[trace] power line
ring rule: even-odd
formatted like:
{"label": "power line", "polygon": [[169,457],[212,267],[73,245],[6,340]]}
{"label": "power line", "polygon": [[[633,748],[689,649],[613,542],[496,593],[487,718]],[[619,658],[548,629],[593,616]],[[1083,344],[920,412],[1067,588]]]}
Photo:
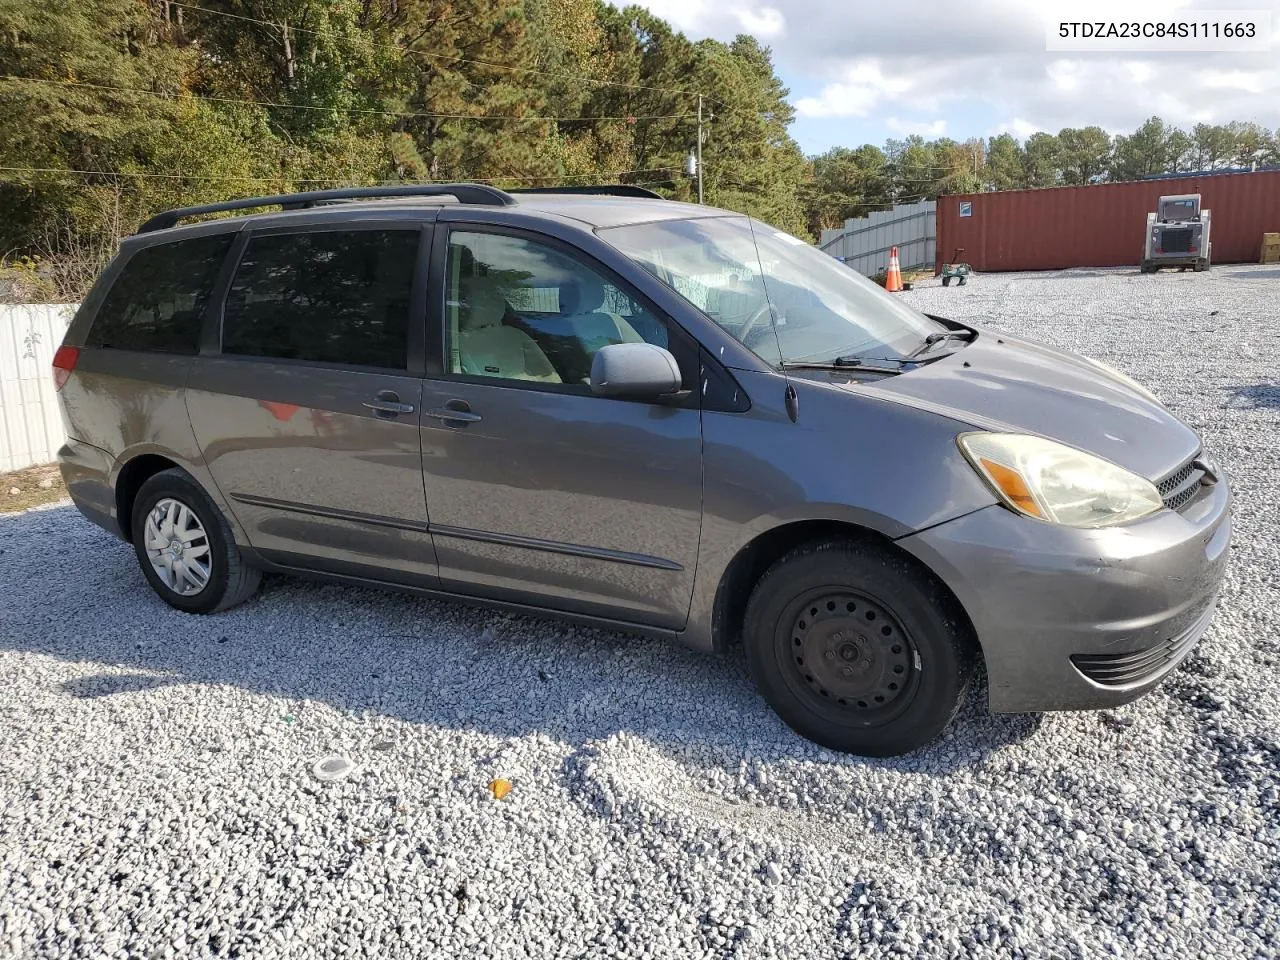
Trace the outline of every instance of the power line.
{"label": "power line", "polygon": [[[430,53],[394,44],[372,43],[372,47],[390,49],[430,59],[438,59],[484,66],[521,73],[532,74],[595,84],[691,96],[696,96],[698,92],[679,88],[665,87],[605,80],[585,76],[511,65],[453,55]],[[237,14],[206,8],[176,0],[168,0],[172,5],[183,8],[265,26],[277,30],[283,29],[281,24]],[[319,31],[289,25],[288,31],[318,35]]]}
{"label": "power line", "polygon": [[[89,170],[65,168],[0,166],[0,172],[38,174],[113,177],[126,177],[142,179],[169,179],[204,182],[226,182],[230,181],[264,183],[286,182],[297,184],[343,183],[341,178],[256,177],[235,175],[217,176],[143,172]],[[650,175],[673,171],[675,168],[648,168],[639,170],[619,171],[604,171],[596,173],[530,177],[513,175],[487,178],[437,179],[406,178],[399,183],[444,184],[461,182],[482,183],[497,183],[502,181],[535,182],[594,179],[629,176]],[[631,185],[650,185],[669,181],[649,181],[648,183]]]}
{"label": "power line", "polygon": [[680,119],[692,118],[697,114],[577,117],[511,117],[496,115],[445,114],[426,112],[402,112],[371,109],[284,103],[280,102],[208,96],[186,93],[172,93],[141,88],[118,87],[72,80],[59,80],[0,75],[0,81],[23,83],[45,84],[70,88],[81,88],[123,93],[148,95],[176,101],[186,98],[202,101],[274,108],[339,112],[402,118],[412,118],[491,121],[522,123],[550,122],[565,123],[607,121],[635,122],[645,120]]}

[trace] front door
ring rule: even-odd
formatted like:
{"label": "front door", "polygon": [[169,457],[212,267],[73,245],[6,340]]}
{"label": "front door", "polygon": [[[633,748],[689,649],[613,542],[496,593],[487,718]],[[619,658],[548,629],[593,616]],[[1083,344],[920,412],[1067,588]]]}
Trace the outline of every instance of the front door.
{"label": "front door", "polygon": [[392,226],[332,226],[302,231],[259,231],[249,237],[225,295],[220,344],[194,361],[186,396],[191,422],[210,471],[254,548],[282,564],[421,585],[436,584],[436,567],[421,476],[419,421],[422,379],[412,370],[414,353],[420,358],[423,338],[422,296],[429,231],[403,223]]}
{"label": "front door", "polygon": [[676,352],[689,386],[696,378],[690,356],[692,341],[649,309],[616,277],[565,245],[525,232],[458,224],[447,239],[447,256],[437,259],[443,292],[442,371],[424,382],[422,432],[424,477],[442,586],[475,594],[676,629],[687,620],[700,532],[702,489],[700,414],[696,389],[686,401],[672,404],[630,402],[593,396],[587,383],[593,353],[606,343],[646,340]]}

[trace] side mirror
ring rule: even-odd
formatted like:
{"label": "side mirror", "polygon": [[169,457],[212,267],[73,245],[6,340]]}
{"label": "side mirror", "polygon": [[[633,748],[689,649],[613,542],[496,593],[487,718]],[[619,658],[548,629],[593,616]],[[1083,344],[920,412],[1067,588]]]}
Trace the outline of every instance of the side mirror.
{"label": "side mirror", "polygon": [[647,343],[622,343],[605,345],[594,355],[590,375],[590,385],[593,393],[600,396],[628,399],[652,400],[680,393],[682,381],[680,371],[674,356],[666,349]]}

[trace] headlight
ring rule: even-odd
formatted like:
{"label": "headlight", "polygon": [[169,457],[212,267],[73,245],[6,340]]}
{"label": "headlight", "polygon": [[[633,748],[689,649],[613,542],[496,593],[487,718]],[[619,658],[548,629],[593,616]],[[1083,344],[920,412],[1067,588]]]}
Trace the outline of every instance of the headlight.
{"label": "headlight", "polygon": [[960,435],[957,441],[962,452],[1007,506],[1025,515],[1068,526],[1088,528],[1106,527],[1135,520],[1163,508],[1162,500],[1154,483],[1106,460],[1053,441],[1029,435],[974,432]]}
{"label": "headlight", "polygon": [[1106,363],[1089,357],[1081,356],[1086,362],[1104,372],[1111,377],[1119,381],[1150,401],[1163,406],[1162,402],[1148,389],[1127,375]]}

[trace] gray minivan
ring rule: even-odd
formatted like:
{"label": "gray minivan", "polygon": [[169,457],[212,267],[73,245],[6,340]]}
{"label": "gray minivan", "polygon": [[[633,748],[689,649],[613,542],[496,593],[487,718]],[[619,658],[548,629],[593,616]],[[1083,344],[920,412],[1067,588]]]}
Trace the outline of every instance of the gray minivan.
{"label": "gray minivan", "polygon": [[[68,439],[59,456],[69,493],[85,516],[132,543],[147,581],[168,604],[191,613],[213,613],[248,599],[265,570],[387,586],[676,639],[708,652],[742,641],[753,678],[770,705],[799,733],[831,748],[882,756],[930,742],[952,718],[970,680],[983,669],[993,712],[1102,708],[1136,699],[1177,666],[1207,628],[1224,570],[1230,530],[1228,488],[1195,434],[1140,385],[1095,361],[915,310],[802,241],[740,214],[664,200],[636,188],[515,192],[458,184],[369,188],[256,198],[159,214],[128,239],[78,311],[54,363]],[[276,206],[283,210],[179,225],[192,217]]]}

